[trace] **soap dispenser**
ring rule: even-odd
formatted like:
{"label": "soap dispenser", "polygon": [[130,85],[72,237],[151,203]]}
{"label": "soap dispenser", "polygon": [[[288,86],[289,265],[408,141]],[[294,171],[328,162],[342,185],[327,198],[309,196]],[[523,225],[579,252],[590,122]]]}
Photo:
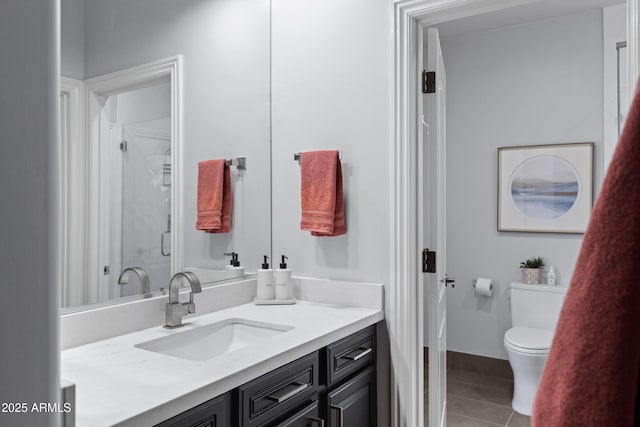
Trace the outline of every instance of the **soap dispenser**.
{"label": "soap dispenser", "polygon": [[274,300],[274,273],[273,269],[269,268],[268,257],[267,255],[264,255],[264,261],[262,265],[262,268],[257,270],[257,294],[256,299],[260,301],[270,300]]}
{"label": "soap dispenser", "polygon": [[290,300],[293,298],[292,291],[292,270],[287,268],[286,259],[289,258],[282,254],[282,261],[279,266],[279,269],[275,269],[275,300]]}
{"label": "soap dispenser", "polygon": [[231,256],[230,264],[226,266],[226,270],[230,273],[230,278],[240,277],[244,275],[244,267],[241,266],[238,257],[238,253],[232,252],[223,254],[226,256]]}

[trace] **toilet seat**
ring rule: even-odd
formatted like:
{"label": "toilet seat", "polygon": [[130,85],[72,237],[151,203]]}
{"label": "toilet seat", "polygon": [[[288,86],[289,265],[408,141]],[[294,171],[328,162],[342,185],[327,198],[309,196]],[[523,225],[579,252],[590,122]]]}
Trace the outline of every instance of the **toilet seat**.
{"label": "toilet seat", "polygon": [[543,354],[548,353],[550,348],[553,337],[553,331],[540,329],[520,327],[515,327],[508,330],[505,334],[504,341],[506,346],[517,352],[531,354]]}

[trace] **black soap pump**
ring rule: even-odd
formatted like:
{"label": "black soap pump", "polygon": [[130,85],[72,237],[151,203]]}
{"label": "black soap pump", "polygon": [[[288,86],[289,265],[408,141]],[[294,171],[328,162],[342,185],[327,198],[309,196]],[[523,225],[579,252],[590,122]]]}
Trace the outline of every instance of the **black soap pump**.
{"label": "black soap pump", "polygon": [[260,301],[273,300],[274,298],[274,271],[270,268],[268,263],[269,257],[266,255],[264,255],[264,261],[261,268],[257,270],[257,294],[256,299]]}
{"label": "black soap pump", "polygon": [[240,255],[234,252],[229,252],[231,253],[224,253],[225,256],[231,256],[230,262],[228,266],[227,267],[228,269],[235,268],[244,268],[240,266],[240,263],[238,257]]}
{"label": "black soap pump", "polygon": [[239,277],[244,275],[244,267],[241,266],[238,257],[240,255],[234,252],[233,252],[223,254],[231,257],[229,265],[226,266],[226,269],[229,273],[228,277],[231,278]]}
{"label": "black soap pump", "polygon": [[279,269],[275,270],[275,300],[291,300],[293,296],[292,287],[292,273],[291,269],[287,268],[286,259],[289,258],[282,254],[282,261],[280,264]]}

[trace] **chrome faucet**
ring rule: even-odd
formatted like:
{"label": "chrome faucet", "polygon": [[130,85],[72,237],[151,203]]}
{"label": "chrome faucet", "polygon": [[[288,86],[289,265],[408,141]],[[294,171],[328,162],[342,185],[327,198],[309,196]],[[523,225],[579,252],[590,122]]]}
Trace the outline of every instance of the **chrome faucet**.
{"label": "chrome faucet", "polygon": [[[195,304],[193,300],[193,293],[201,293],[201,285],[197,276],[192,272],[178,272],[171,279],[169,287],[169,301],[166,305],[165,322],[165,328],[169,328],[171,329],[183,326],[182,321],[182,317],[188,314],[195,313]],[[179,292],[182,279],[186,279],[191,288],[189,303],[179,303]]]}
{"label": "chrome faucet", "polygon": [[131,272],[135,273],[138,277],[141,285],[142,291],[144,295],[150,294],[150,280],[148,275],[146,271],[141,267],[131,267],[123,270],[118,280],[118,285],[124,285],[128,283],[129,276]]}

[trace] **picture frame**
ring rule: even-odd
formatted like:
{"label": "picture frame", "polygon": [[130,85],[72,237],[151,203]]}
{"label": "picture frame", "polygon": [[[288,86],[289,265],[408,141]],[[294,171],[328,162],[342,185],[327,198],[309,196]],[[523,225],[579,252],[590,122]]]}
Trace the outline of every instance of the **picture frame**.
{"label": "picture frame", "polygon": [[497,227],[498,231],[581,234],[585,232],[590,218],[593,205],[594,142],[553,144],[505,147],[498,148],[498,206]]}

